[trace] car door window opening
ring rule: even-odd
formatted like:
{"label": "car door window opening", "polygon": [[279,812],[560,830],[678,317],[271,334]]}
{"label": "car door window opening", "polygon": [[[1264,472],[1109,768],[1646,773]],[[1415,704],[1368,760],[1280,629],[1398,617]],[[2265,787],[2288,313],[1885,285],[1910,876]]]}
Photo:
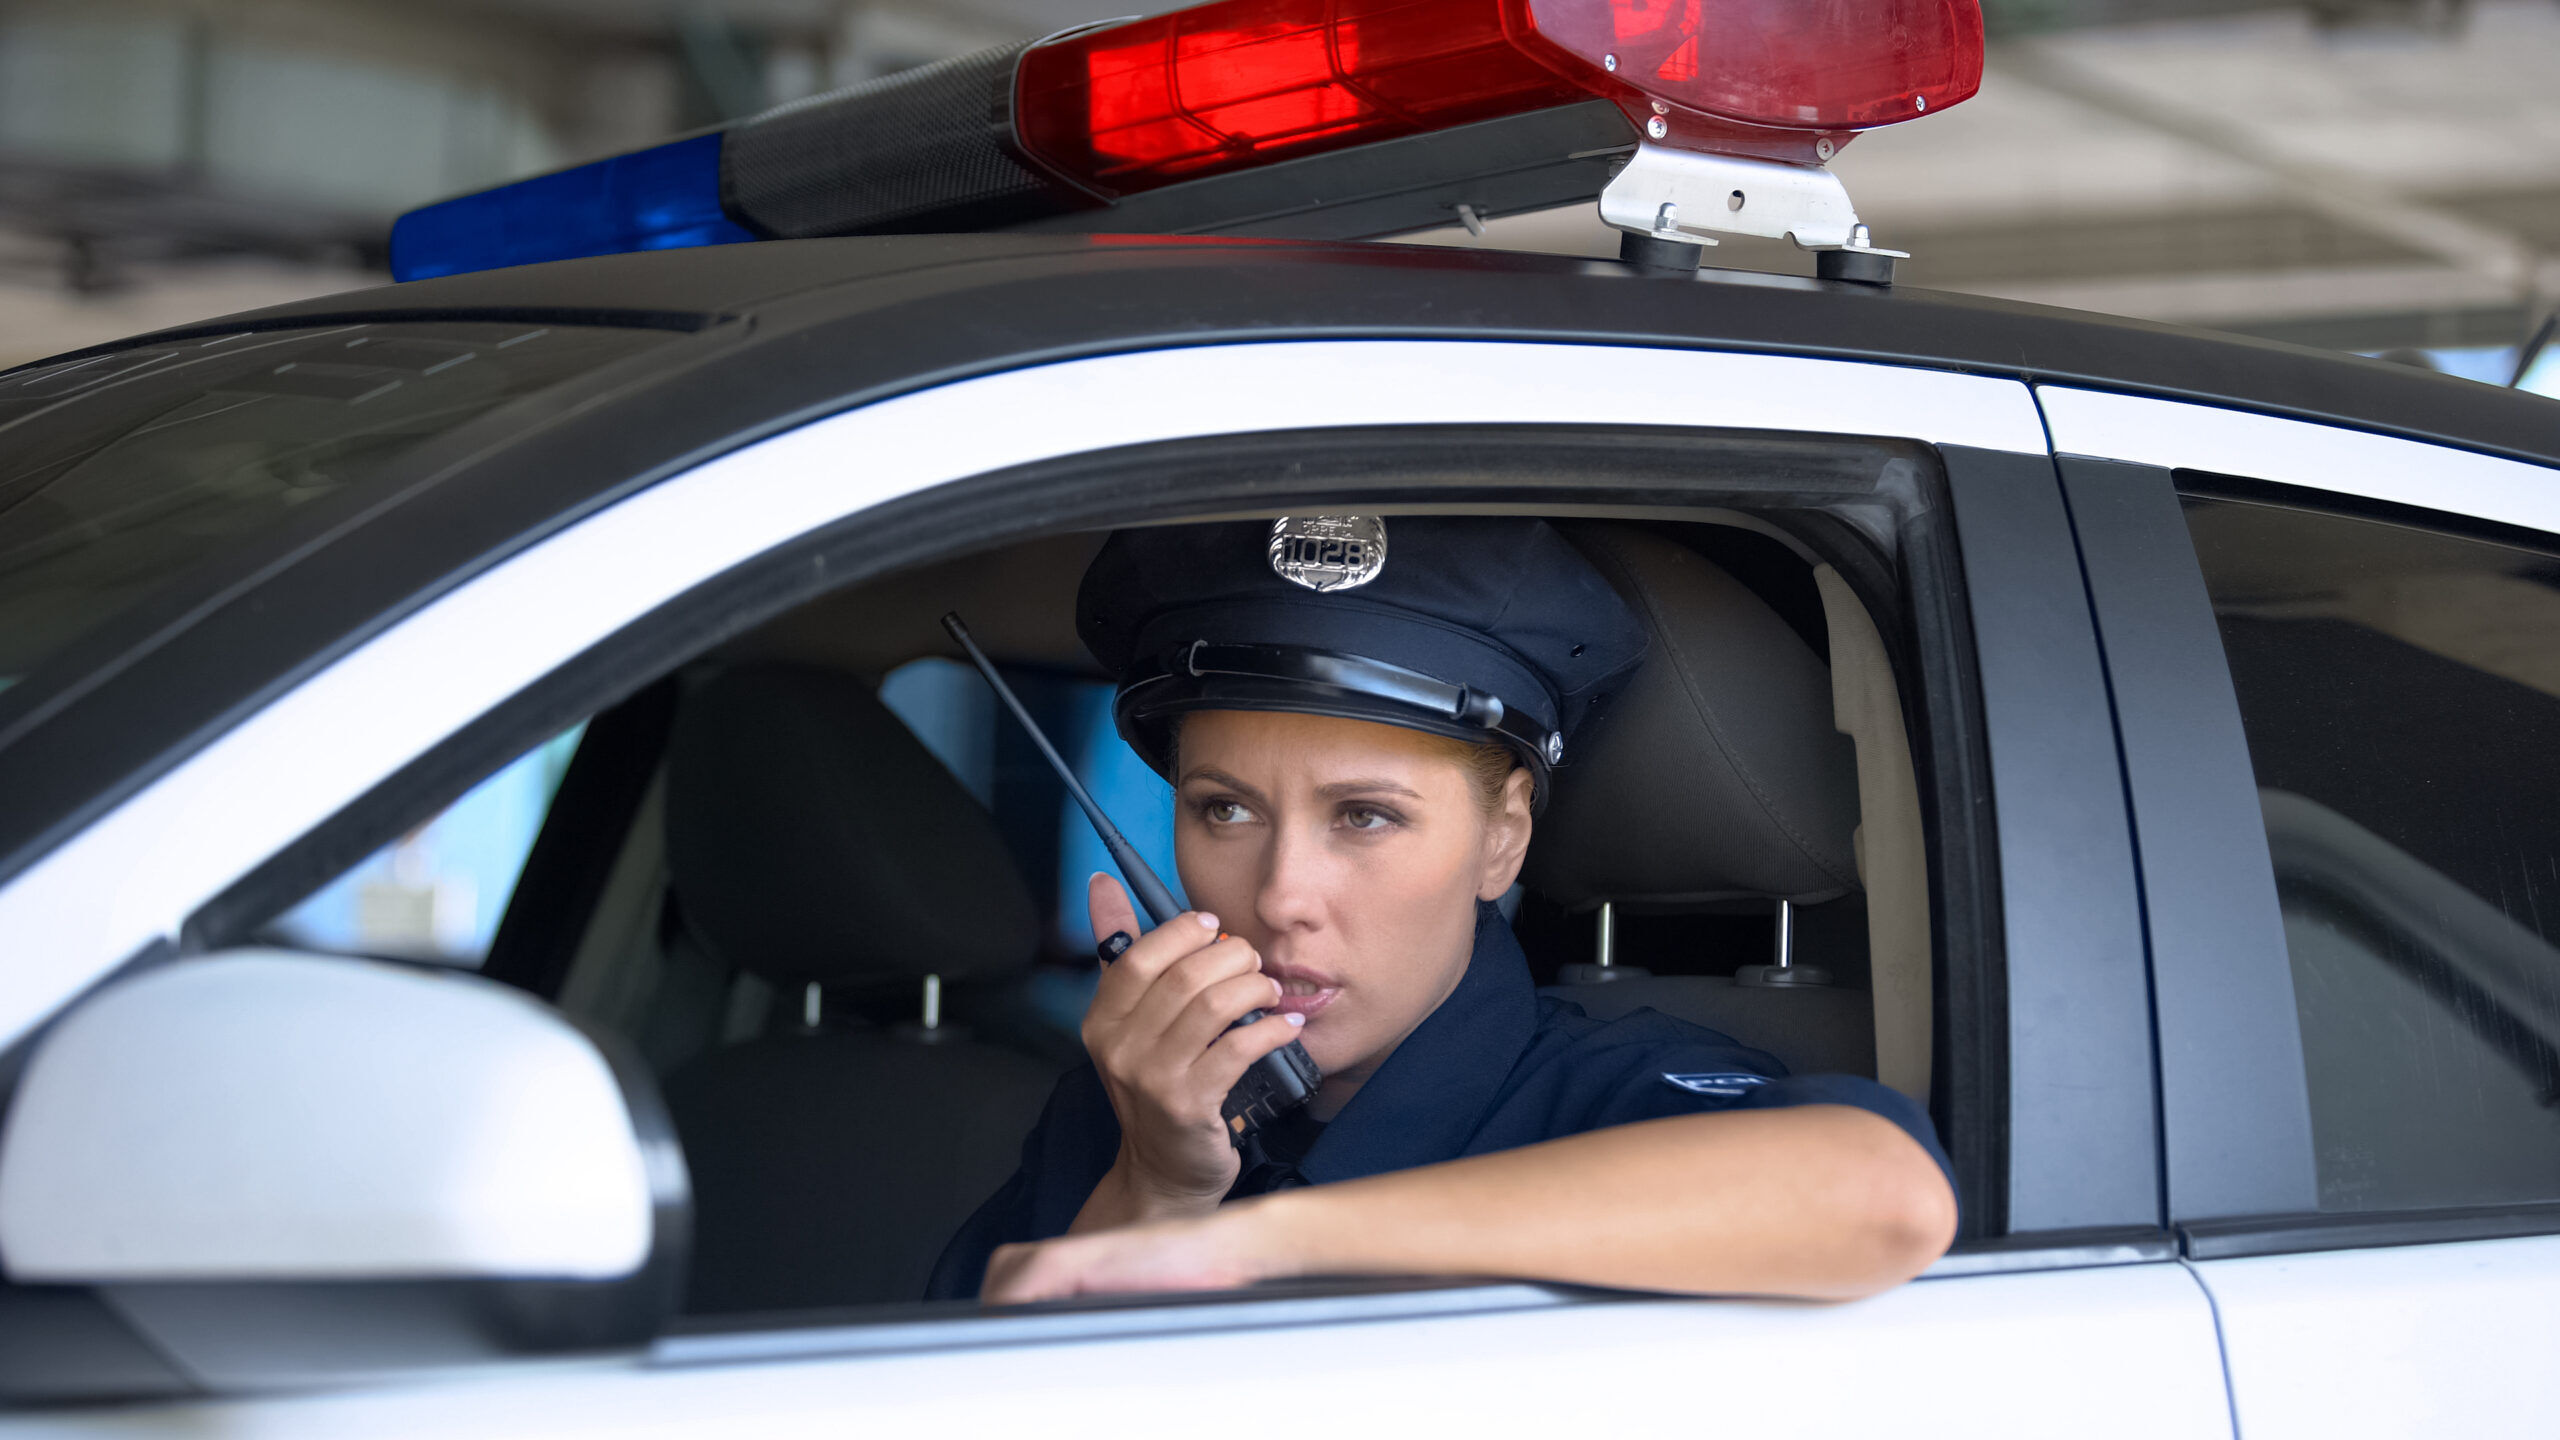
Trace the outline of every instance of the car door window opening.
{"label": "car door window opening", "polygon": [[[689,694],[725,672],[839,673],[863,678],[908,719],[897,727],[969,805],[981,788],[993,798],[1012,869],[1031,876],[1061,877],[1086,863],[1059,853],[1070,834],[1057,795],[1023,796],[988,743],[1002,735],[935,678],[937,661],[898,650],[878,620],[943,602],[953,585],[998,585],[1006,603],[970,602],[1019,678],[1050,688],[1065,717],[1105,695],[1069,634],[1031,618],[1047,606],[1023,600],[1076,571],[1100,535],[1083,531],[1017,543],[1011,552],[955,557],[805,600],[685,667],[679,690]],[[664,1077],[725,1051],[816,1031],[868,1035],[921,1054],[906,1037],[923,1029],[924,988],[913,975],[847,973],[811,982],[735,969],[718,956],[738,944],[692,935],[683,900],[665,880],[670,797],[661,772],[623,834],[556,996],[576,1014],[630,1036]],[[1632,511],[1635,527],[1684,537],[1676,543],[1716,564],[1818,668],[1826,651],[1837,653],[1838,604],[1869,614],[1873,592],[1883,571],[1868,540],[1874,522],[1825,530],[1819,511],[1761,513],[1656,506]],[[965,959],[936,980],[944,1041],[927,1044],[935,1064],[973,1044],[1020,1060],[1025,1102],[1038,1098],[1030,1081],[1074,1054],[1073,1020],[1091,973],[1065,941],[1076,889],[1051,878],[1034,887],[1042,955],[1026,976],[973,975]],[[1675,995],[1683,984],[1731,984],[1733,972],[1769,960],[1775,926],[1771,903],[1738,897],[1696,905],[1627,906],[1614,959],[1624,974],[1652,971],[1652,986]],[[1874,1072],[1878,1045],[1868,1013],[1871,921],[1853,892],[1848,899],[1798,909],[1798,958],[1828,968],[1841,983],[1828,999],[1855,1008],[1855,1043],[1847,1066]],[[1591,916],[1531,891],[1520,921],[1541,980],[1570,982],[1593,966]],[[1870,670],[1893,695],[1895,669],[1916,663],[1895,582],[1887,580]],[[1927,970],[1934,917],[1923,897],[1910,919],[1894,922],[1925,938],[1896,948]],[[708,1310],[774,1308],[776,1296],[741,1294],[724,1304],[716,1285],[696,1297]],[[896,1299],[895,1288],[787,1298],[783,1306]],[[1823,593],[1806,551],[1819,547],[1839,557],[1838,594]],[[1851,746],[1826,682],[1816,719],[1847,756]],[[1118,744],[1106,721],[1085,724],[1106,764]],[[1906,1083],[1928,1093],[1926,1052],[1903,1063]],[[1500,509],[1538,508],[1530,496],[1473,502]],[[1866,864],[1894,863],[1871,830]],[[1587,488],[1576,500],[1585,513],[1611,508]],[[1688,520],[1698,514],[1741,521],[1741,526]],[[1923,1016],[1932,982],[1919,978]]]}
{"label": "car door window opening", "polygon": [[[1070,574],[1098,535],[1049,538],[825,595],[732,642],[690,669],[653,834],[632,833],[621,862],[650,877],[623,892],[635,913],[594,919],[635,949],[583,945],[559,998],[591,1023],[632,1036],[665,1082],[698,1177],[697,1264],[689,1305],[698,1313],[769,1312],[912,1297],[935,1237],[882,1220],[871,1247],[824,1239],[827,1212],[887,1170],[925,1168],[896,1127],[878,1136],[858,1104],[783,1104],[785,1089],[840,1090],[833,1066],[885,1076],[942,1068],[980,1103],[978,1126],[935,1125],[934,1224],[950,1225],[952,1199],[994,1189],[1059,1064],[1077,1055],[1075,1030],[1093,975],[1081,922],[1082,878],[1097,866],[1060,851],[1080,821],[1036,765],[1002,754],[1011,732],[937,680],[948,660],[902,658],[936,642],[895,620],[961,601],[1020,667],[1034,706],[1081,726],[1061,739],[1142,781],[1141,829],[1170,820],[1170,794],[1108,730],[1103,683],[1079,677],[1059,595],[1040,596],[1037,578]],[[1521,907],[1535,974],[1602,1016],[1644,1005],[1721,1007],[1723,1029],[1755,1029],[1806,1069],[1876,1072],[1868,910],[1856,894],[1799,908],[1797,958],[1840,983],[1797,993],[1735,988],[1736,974],[1768,962],[1775,931],[1772,902],[1735,895],[1689,903],[1629,897],[1611,974],[1594,975],[1591,885],[1611,862],[1551,862],[1568,901],[1532,891]],[[747,837],[789,829],[788,805],[877,809],[886,800],[819,781],[861,757],[861,775],[936,766],[947,798],[898,816],[894,834],[948,835],[983,786],[1001,846],[947,862],[976,873],[980,908],[1031,905],[1037,922],[995,945],[1031,963],[944,942],[929,1025],[920,977],[884,957],[856,966],[750,955],[799,942],[758,929],[778,920],[799,936],[832,934],[839,922],[813,889],[805,902],[764,900],[752,921],[723,919],[723,892],[788,864],[801,839],[770,853]],[[1805,562],[1777,540],[1745,530],[1687,524],[1651,542],[1776,578],[1785,614],[1748,599],[1810,665],[1820,663],[1802,633],[1827,634],[1830,623]],[[1849,744],[1835,733],[1834,804],[1857,805]],[[1879,870],[1905,867],[1893,828],[1877,824],[1865,859]],[[782,806],[722,819],[738,795],[769,786]],[[838,872],[887,865],[886,852],[860,847],[829,857]],[[1901,988],[1928,995],[1926,944],[1896,951],[1923,972]],[[1904,1082],[1927,1094],[1926,1053],[1904,1059]],[[749,751],[799,778],[736,768]],[[1823,684],[1812,720],[1833,732],[1832,696]],[[708,824],[727,838],[708,850],[685,827]],[[1577,539],[1629,529],[1580,521]],[[783,734],[842,737],[773,748]],[[1926,937],[1926,906],[1900,924]],[[1562,838],[1586,829],[1564,805]],[[1837,870],[1853,869],[1842,822]],[[873,927],[906,928],[869,904]],[[892,735],[884,700],[914,739]],[[1672,558],[1637,545],[1638,565]],[[850,930],[828,944],[864,948]],[[917,1080],[875,1082],[913,1094]],[[861,695],[878,675],[880,700]]]}

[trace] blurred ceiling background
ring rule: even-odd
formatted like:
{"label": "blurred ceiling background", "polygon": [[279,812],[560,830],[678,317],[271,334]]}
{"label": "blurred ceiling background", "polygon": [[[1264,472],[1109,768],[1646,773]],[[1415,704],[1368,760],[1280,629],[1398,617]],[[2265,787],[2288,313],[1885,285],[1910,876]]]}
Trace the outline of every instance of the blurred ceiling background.
{"label": "blurred ceiling background", "polygon": [[[2363,350],[2419,346],[2486,376],[2560,293],[2560,0],[1983,0],[1994,43],[1982,94],[1946,115],[1862,137],[1835,163],[1881,243],[1914,252],[1905,281]],[[577,162],[957,53],[1164,3],[1120,0],[0,0],[0,364],[257,305],[378,282],[388,219],[411,205]],[[1587,205],[1413,237],[1419,241],[1614,255],[1616,243]],[[1709,263],[1810,273],[1809,259],[1780,244],[1729,242]]]}

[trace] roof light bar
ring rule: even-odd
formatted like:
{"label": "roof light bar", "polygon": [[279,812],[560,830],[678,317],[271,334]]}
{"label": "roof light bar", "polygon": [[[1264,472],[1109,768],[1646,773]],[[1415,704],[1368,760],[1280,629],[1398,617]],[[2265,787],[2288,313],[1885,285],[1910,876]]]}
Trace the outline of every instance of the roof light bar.
{"label": "roof light bar", "polygon": [[[1634,163],[1647,195],[1603,208],[1614,225],[1695,243],[1700,228],[1791,235],[1810,245],[1851,244],[1855,215],[1821,166],[1859,130],[1937,112],[1974,94],[1982,68],[1982,26],[1977,0],[1216,0],[1206,5],[970,55],[768,112],[724,130],[410,212],[393,230],[393,273],[403,279],[544,259],[751,238],[999,228],[1101,207],[1140,192],[1603,98],[1615,103],[1643,137]],[[1696,164],[1663,161],[1655,150],[1813,170],[1818,180],[1741,171],[1770,202],[1741,221],[1720,223]],[[1803,225],[1788,224],[1784,195],[1798,196]]]}
{"label": "roof light bar", "polygon": [[1679,147],[1813,164],[1827,160],[1859,130],[1910,119],[1965,100],[1979,88],[1983,45],[1978,0],[1371,0],[1221,0],[1034,45],[1017,67],[1015,131],[1023,147],[1055,171],[1112,195],[1601,95],[1618,102],[1641,131]]}

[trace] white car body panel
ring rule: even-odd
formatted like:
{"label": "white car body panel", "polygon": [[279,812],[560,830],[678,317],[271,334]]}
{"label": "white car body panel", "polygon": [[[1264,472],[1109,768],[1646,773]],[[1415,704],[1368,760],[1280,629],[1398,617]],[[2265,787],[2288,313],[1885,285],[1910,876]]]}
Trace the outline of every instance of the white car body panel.
{"label": "white car body panel", "polygon": [[1500,342],[1278,342],[1146,352],[1040,366],[942,386],[830,417],[711,461],[596,514],[478,576],[403,620],[238,726],[29,868],[0,894],[0,1044],[6,1043],[155,938],[174,936],[186,915],[280,848],[474,718],[658,604],[803,532],[921,489],[997,469],[1103,448],[1207,435],[1296,428],[1439,423],[1675,424],[1881,435],[2041,454],[2043,425],[2024,384],[1930,370],[1779,356]]}
{"label": "white car body panel", "polygon": [[1855,1304],[1647,1300],[1429,1319],[697,1368],[534,1365],[437,1385],[0,1420],[0,1435],[92,1436],[153,1430],[219,1432],[230,1440],[394,1440],[398,1437],[641,1437],[958,1436],[1126,1437],[1177,1434],[1294,1440],[1320,1434],[1510,1436],[1519,1435],[1833,1437],[2073,1437],[2077,1440],[2200,1440],[2232,1433],[2210,1310],[2193,1277],[2176,1264],[1925,1281]]}
{"label": "white car body panel", "polygon": [[2560,1436],[2560,1235],[2211,1261],[2195,1264],[2219,1311],[2239,1429],[2251,1440],[2357,1440],[2362,1437],[2461,1436],[2469,1440]]}
{"label": "white car body panel", "polygon": [[2202,470],[2461,515],[2560,534],[2560,470],[2415,440],[2207,405],[2053,386],[2038,386],[2035,392],[2048,424],[2055,453]]}

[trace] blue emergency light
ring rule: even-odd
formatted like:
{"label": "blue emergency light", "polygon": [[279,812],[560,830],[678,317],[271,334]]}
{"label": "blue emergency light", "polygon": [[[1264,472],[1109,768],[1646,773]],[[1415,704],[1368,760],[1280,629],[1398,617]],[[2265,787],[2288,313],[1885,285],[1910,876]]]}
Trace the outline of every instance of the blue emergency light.
{"label": "blue emergency light", "polygon": [[761,238],[729,217],[720,200],[721,135],[712,132],[422,207],[400,216],[392,228],[388,255],[394,280],[403,281],[542,261],[635,251],[752,241]]}

